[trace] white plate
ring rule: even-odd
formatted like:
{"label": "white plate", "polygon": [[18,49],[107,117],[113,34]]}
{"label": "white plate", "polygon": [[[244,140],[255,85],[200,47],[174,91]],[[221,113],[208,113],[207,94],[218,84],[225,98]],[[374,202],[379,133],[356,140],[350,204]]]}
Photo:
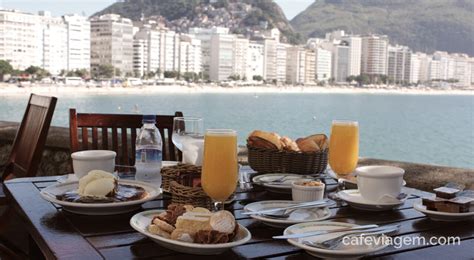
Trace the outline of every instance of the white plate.
{"label": "white plate", "polygon": [[158,215],[166,210],[150,210],[135,214],[130,221],[130,225],[137,231],[148,237],[158,244],[166,248],[182,253],[202,255],[213,255],[222,253],[231,248],[237,246],[244,244],[251,239],[251,234],[249,230],[239,224],[239,229],[238,233],[232,242],[219,244],[201,244],[178,241],[162,237],[148,232],[147,228],[154,216]]}
{"label": "white plate", "polygon": [[466,220],[474,218],[474,212],[460,213],[453,213],[443,212],[428,210],[427,211],[426,206],[422,205],[422,201],[418,200],[413,205],[414,209],[424,214],[431,219],[437,221],[459,221]]}
{"label": "white plate", "polygon": [[[308,246],[301,243],[304,241],[310,241],[314,242],[329,239],[341,235],[341,232],[323,235],[303,238],[293,239],[288,239],[288,243],[305,250],[310,254],[314,256],[320,257],[325,259],[330,258],[356,258],[364,256],[371,253],[379,251],[388,246],[388,244],[366,245],[353,245],[343,246],[338,249],[322,249]],[[325,221],[323,222],[314,222],[302,223],[290,226],[284,230],[284,235],[308,232],[322,230],[330,230],[349,227],[358,226],[354,224]]]}
{"label": "white plate", "polygon": [[137,200],[123,202],[103,203],[88,203],[70,202],[58,200],[55,195],[59,195],[65,193],[65,192],[74,190],[78,188],[78,181],[73,182],[59,183],[49,186],[42,190],[40,194],[45,200],[62,206],[64,210],[74,213],[86,215],[108,215],[125,213],[139,209],[143,203],[154,199],[161,194],[161,189],[154,186],[154,185],[142,182],[131,180],[118,180],[119,184],[122,184],[138,186],[144,188],[148,194],[145,198]]}
{"label": "white plate", "polygon": [[369,201],[363,198],[357,189],[352,189],[350,190],[344,190],[337,193],[338,197],[348,203],[351,207],[362,210],[375,211],[381,211],[390,210],[399,206],[403,204],[406,199],[398,201],[388,202],[377,202]]}
{"label": "white plate", "polygon": [[[256,176],[252,178],[252,182],[257,185],[260,185],[266,188],[267,191],[278,193],[291,193],[291,187],[292,189],[291,183],[297,179],[310,180],[314,180],[314,177],[305,175],[292,174],[284,173],[271,173],[269,174],[264,174]],[[271,183],[274,181],[284,177],[285,175],[285,179],[281,182],[275,183]]]}
{"label": "white plate", "polygon": [[[299,223],[319,221],[329,218],[332,214],[328,207],[320,208],[304,208],[293,211],[287,219],[280,219],[268,217],[261,215],[249,215],[255,219],[261,221],[265,224],[270,226],[280,228]],[[277,208],[288,207],[297,204],[298,202],[287,200],[271,200],[267,201],[262,201],[251,203],[245,206],[244,211],[252,212],[253,211],[259,211],[268,209]]]}

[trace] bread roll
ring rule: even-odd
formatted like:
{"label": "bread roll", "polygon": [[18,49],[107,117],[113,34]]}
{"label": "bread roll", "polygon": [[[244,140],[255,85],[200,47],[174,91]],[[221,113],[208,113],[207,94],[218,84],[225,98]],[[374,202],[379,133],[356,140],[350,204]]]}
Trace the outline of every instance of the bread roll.
{"label": "bread roll", "polygon": [[299,152],[300,150],[296,142],[291,139],[288,137],[285,136],[280,139],[280,140],[282,144],[284,150],[288,151],[292,151]]}
{"label": "bread roll", "polygon": [[321,151],[320,150],[319,146],[314,140],[310,139],[304,138],[300,138],[296,140],[296,142],[299,148],[302,152],[308,152],[306,153],[315,152]]}
{"label": "bread roll", "polygon": [[262,148],[281,150],[282,150],[282,145],[280,141],[280,136],[277,134],[258,130],[254,130],[249,136],[247,140],[248,144],[253,147]]}

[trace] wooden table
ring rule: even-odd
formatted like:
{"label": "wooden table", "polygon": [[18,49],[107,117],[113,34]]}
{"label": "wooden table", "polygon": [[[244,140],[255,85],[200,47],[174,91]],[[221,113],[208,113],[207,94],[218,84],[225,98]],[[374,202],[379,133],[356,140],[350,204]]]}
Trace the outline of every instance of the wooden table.
{"label": "wooden table", "polygon": [[[233,211],[239,223],[248,228],[252,234],[252,238],[247,244],[236,247],[219,256],[212,257],[181,254],[161,247],[131,228],[128,221],[134,213],[108,216],[89,216],[77,215],[62,211],[60,207],[42,199],[38,194],[41,189],[56,182],[57,177],[37,177],[16,179],[5,183],[7,194],[28,231],[31,238],[31,252],[33,260],[42,255],[48,259],[121,259],[144,258],[183,259],[227,259],[250,258],[285,259],[312,259],[310,255],[282,240],[273,240],[272,236],[282,234],[282,229],[271,228],[241,214],[245,204],[256,201],[274,199],[291,199],[291,195],[281,195],[269,193],[261,188],[242,183],[237,192],[236,199],[228,209]],[[333,216],[329,219],[335,221],[362,224],[373,223],[377,224],[398,223],[402,225],[396,237],[423,237],[427,240],[433,236],[458,236],[462,239],[460,245],[404,245],[399,248],[390,246],[377,253],[367,256],[369,258],[396,259],[472,259],[474,255],[474,221],[452,223],[431,221],[412,207],[414,201],[428,193],[417,190],[398,210],[383,212],[367,212],[355,210],[340,202],[331,209]],[[170,196],[166,194],[160,198],[142,205],[144,210],[165,208],[170,202]],[[326,180],[328,190],[337,186],[335,180]]]}

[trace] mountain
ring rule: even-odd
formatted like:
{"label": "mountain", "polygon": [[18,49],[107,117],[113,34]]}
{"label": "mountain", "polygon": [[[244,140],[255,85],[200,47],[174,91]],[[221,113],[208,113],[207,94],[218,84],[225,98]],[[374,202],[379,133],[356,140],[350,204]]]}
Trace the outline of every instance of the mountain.
{"label": "mountain", "polygon": [[468,0],[335,0],[317,0],[304,11],[291,20],[291,24],[295,30],[307,37],[324,37],[325,33],[333,30],[340,29],[356,34],[378,33],[388,35],[391,43],[396,43],[409,46],[414,50],[430,53],[437,50],[466,53],[474,57],[474,0]]}
{"label": "mountain", "polygon": [[282,32],[282,41],[293,43],[297,43],[301,40],[301,36],[295,32],[279,6],[271,0],[161,0],[124,0],[126,1],[117,2],[102,10],[92,16],[110,13],[115,13],[136,21],[145,18],[154,19],[164,23],[168,27],[173,30],[180,32],[186,32],[189,27],[205,27],[220,26],[229,27],[232,33],[250,34],[252,30],[261,30],[265,28],[270,29],[276,27]]}

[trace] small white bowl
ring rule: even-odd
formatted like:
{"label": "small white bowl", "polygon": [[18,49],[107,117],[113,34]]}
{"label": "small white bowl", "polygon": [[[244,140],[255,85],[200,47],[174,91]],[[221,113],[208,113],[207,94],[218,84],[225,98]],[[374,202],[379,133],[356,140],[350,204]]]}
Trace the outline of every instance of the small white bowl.
{"label": "small white bowl", "polygon": [[317,186],[305,186],[301,185],[303,182],[307,182],[307,180],[303,181],[304,180],[297,180],[293,182],[292,183],[292,199],[295,201],[300,201],[304,202],[309,201],[313,201],[322,200],[324,196],[325,186],[325,184],[321,182],[321,185]]}
{"label": "small white bowl", "polygon": [[102,170],[110,173],[114,172],[116,152],[107,150],[86,150],[73,153],[71,155],[73,162],[73,169],[76,176],[79,179],[87,174],[90,170]]}

